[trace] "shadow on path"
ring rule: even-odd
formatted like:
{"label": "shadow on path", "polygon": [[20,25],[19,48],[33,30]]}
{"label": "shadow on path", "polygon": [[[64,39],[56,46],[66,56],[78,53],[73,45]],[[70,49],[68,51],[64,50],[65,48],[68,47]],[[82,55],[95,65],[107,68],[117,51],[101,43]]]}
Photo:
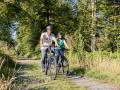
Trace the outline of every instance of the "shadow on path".
{"label": "shadow on path", "polygon": [[[20,72],[17,73],[17,77],[18,76],[16,80],[15,81],[15,82],[17,85],[15,89],[16,90],[48,90],[46,87],[39,85],[46,82],[44,81],[46,80],[42,79],[38,78],[40,79],[36,78],[39,76],[35,75],[34,71],[33,74],[31,71],[37,70],[39,69],[35,66],[31,64],[20,64],[21,68],[20,67]],[[33,85],[37,85],[38,86],[33,86]]]}
{"label": "shadow on path", "polygon": [[70,76],[74,75],[82,77],[84,77],[85,73],[86,73],[86,69],[81,67],[80,68],[76,68],[72,69],[71,73],[70,71]]}

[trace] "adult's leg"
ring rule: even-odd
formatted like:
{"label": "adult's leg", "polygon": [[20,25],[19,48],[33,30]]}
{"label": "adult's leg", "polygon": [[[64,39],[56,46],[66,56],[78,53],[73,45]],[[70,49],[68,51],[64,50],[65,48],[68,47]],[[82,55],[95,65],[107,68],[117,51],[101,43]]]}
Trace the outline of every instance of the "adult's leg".
{"label": "adult's leg", "polygon": [[45,58],[47,54],[46,52],[46,48],[42,48],[41,51],[42,59],[41,64],[43,71],[45,67]]}

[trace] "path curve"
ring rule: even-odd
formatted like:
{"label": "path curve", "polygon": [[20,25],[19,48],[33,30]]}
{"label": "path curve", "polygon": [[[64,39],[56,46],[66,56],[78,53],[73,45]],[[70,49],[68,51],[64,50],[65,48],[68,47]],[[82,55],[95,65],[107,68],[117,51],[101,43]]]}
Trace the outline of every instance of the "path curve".
{"label": "path curve", "polygon": [[87,87],[89,89],[87,90],[120,90],[120,89],[118,89],[118,87],[111,85],[110,84],[98,81],[96,81],[86,77],[74,76],[69,76],[70,80],[71,79],[79,86]]}

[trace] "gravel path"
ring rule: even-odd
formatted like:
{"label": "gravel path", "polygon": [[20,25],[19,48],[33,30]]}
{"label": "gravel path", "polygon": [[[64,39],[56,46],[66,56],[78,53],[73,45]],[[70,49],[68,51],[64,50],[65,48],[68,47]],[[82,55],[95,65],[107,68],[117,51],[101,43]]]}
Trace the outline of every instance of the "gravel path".
{"label": "gravel path", "polygon": [[107,83],[102,82],[93,80],[85,77],[82,77],[82,78],[78,76],[70,76],[69,78],[73,80],[76,84],[80,86],[87,87],[88,89],[89,90],[120,90],[120,89],[119,89],[116,87]]}
{"label": "gravel path", "polygon": [[[76,85],[82,87],[86,87],[87,89],[88,90],[120,90],[120,89],[117,88],[117,87],[110,84],[98,81],[96,81],[86,77],[74,76],[68,76],[68,78],[72,80]],[[37,65],[41,63],[40,62],[39,60],[22,60],[18,61],[19,63],[24,64],[32,64],[30,63],[34,64],[33,63]]]}
{"label": "gravel path", "polygon": [[30,60],[32,59],[28,60],[26,59],[24,60],[18,60],[18,64],[19,63],[21,64],[21,68],[19,72],[17,74],[16,85],[14,90],[87,90],[87,88],[85,87],[81,87],[75,84],[73,81],[61,74],[57,76],[56,80],[51,80],[49,75],[45,75],[45,74],[41,72],[40,64],[40,60]]}

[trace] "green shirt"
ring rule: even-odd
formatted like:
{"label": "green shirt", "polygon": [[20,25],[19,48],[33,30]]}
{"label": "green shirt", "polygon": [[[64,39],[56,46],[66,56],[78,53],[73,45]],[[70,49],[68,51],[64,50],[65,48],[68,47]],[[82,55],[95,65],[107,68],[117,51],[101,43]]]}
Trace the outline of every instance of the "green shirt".
{"label": "green shirt", "polygon": [[64,39],[58,39],[58,44],[60,48],[60,49],[64,49]]}

